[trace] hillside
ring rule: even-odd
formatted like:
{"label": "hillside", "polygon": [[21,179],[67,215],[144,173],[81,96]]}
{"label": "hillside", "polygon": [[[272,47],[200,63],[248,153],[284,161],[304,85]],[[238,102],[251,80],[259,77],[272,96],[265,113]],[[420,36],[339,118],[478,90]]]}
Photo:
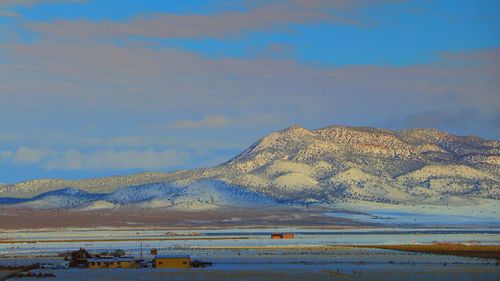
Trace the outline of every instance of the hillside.
{"label": "hillside", "polygon": [[413,130],[393,131],[370,128],[361,128],[333,126],[312,131],[297,126],[293,126],[282,131],[273,133],[263,138],[242,153],[221,166],[200,172],[205,176],[221,178],[228,182],[268,194],[274,197],[288,200],[311,199],[322,201],[333,201],[345,198],[384,202],[410,202],[454,196],[500,199],[500,142],[481,139],[477,137],[459,137],[435,130]]}
{"label": "hillside", "polygon": [[[431,129],[418,129],[395,131],[371,128],[333,126],[311,131],[296,125],[283,130],[269,134],[226,163],[212,168],[170,173],[150,173],[73,181],[49,179],[24,182],[0,187],[0,204],[33,207],[46,206],[60,207],[60,202],[67,202],[67,207],[90,208],[109,208],[127,205],[147,207],[203,208],[226,206],[245,206],[277,204],[331,204],[337,202],[357,201],[401,204],[430,204],[445,205],[465,199],[500,199],[500,143],[473,136],[461,137]],[[52,198],[63,198],[58,201]]]}

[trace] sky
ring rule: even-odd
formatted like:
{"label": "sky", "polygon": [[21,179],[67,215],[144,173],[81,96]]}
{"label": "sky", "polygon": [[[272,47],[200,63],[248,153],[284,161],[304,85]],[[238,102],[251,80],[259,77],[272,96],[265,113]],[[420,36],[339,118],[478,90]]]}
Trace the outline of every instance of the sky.
{"label": "sky", "polygon": [[169,171],[213,166],[225,162],[268,133],[296,124],[311,129],[334,125],[367,126],[392,129],[413,128],[435,128],[459,135],[476,135],[488,139],[500,140],[500,0],[360,0],[218,1],[54,0],[0,0],[0,183],[10,183],[39,178],[60,178],[75,179],[152,171]]}

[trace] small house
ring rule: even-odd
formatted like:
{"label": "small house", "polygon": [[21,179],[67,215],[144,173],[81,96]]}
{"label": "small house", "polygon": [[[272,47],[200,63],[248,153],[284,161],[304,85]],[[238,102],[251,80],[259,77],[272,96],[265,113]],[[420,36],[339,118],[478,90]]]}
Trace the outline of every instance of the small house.
{"label": "small house", "polygon": [[71,258],[69,264],[70,267],[87,267],[88,265],[88,261],[86,260],[92,257],[89,252],[82,248],[79,249],[79,250],[71,252]]}
{"label": "small house", "polygon": [[101,257],[88,259],[88,267],[91,268],[135,268],[137,267],[137,263],[135,261],[133,257],[130,257],[124,256],[122,257]]}
{"label": "small house", "polygon": [[154,267],[159,268],[190,268],[191,264],[190,257],[189,255],[156,255],[154,261]]}
{"label": "small house", "polygon": [[294,239],[294,234],[292,233],[272,233],[271,235],[271,239]]}

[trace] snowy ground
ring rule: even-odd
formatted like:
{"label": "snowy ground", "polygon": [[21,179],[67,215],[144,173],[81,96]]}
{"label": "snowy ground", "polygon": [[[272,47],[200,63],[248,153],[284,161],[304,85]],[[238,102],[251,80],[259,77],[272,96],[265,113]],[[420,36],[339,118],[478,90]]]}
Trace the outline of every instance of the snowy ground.
{"label": "snowy ground", "polygon": [[[485,280],[495,280],[500,273],[500,267],[496,265],[494,261],[459,257],[442,256],[371,249],[338,248],[326,251],[322,250],[271,250],[267,249],[253,250],[198,250],[190,252],[194,257],[215,262],[213,267],[196,269],[180,270],[154,269],[79,269],[41,270],[41,272],[51,272],[57,276],[49,280],[204,280],[373,280]],[[29,262],[35,261],[39,262],[54,261],[49,259],[33,259]],[[0,259],[0,263],[12,262],[12,260]]]}
{"label": "snowy ground", "polygon": [[[150,269],[86,269],[42,270],[53,273],[58,277],[49,280],[252,280],[445,280],[496,280],[500,273],[500,268],[494,260],[413,253],[376,249],[353,248],[345,245],[354,244],[394,244],[431,243],[435,241],[467,242],[472,241],[482,244],[500,244],[500,229],[443,229],[439,228],[411,229],[374,228],[356,229],[309,229],[289,227],[276,230],[295,232],[297,237],[292,240],[271,240],[269,236],[275,229],[264,228],[250,229],[234,228],[210,230],[202,229],[192,229],[184,230],[113,228],[88,229],[76,228],[60,230],[28,231],[1,231],[2,240],[19,241],[29,241],[24,243],[0,243],[0,265],[20,265],[38,262],[56,262],[62,260],[55,255],[83,247],[94,253],[119,248],[136,257],[140,256],[142,248],[143,257],[147,260],[153,259],[148,250],[156,247],[161,254],[188,254],[194,259],[214,262],[213,267],[200,269],[178,270]],[[84,240],[109,239],[128,239],[133,236],[137,241],[111,241],[93,242]],[[47,242],[56,238],[75,241],[59,242]],[[165,237],[177,240],[158,240]],[[217,238],[229,238],[223,240]]]}
{"label": "snowy ground", "polygon": [[[448,280],[461,281],[472,280],[495,281],[500,271],[499,266],[487,265],[451,265],[443,266],[442,264],[430,265],[364,265],[349,264],[331,265],[293,264],[253,264],[251,265],[230,265],[210,268],[182,270],[152,269],[108,269],[90,270],[80,269],[58,270],[44,270],[40,272],[53,272],[57,277],[48,279],[56,281],[63,280],[131,280],[135,281],[142,280],[204,280],[209,281],[238,280],[256,281],[279,280],[301,281],[306,280],[340,280],[403,281],[410,280],[414,281],[427,280],[443,281]],[[37,278],[24,278],[21,280],[40,280]]]}
{"label": "snowy ground", "polygon": [[500,202],[497,200],[490,200],[482,199],[477,202],[472,201],[459,206],[433,205],[390,204],[362,201],[356,201],[337,203],[331,206],[337,209],[347,210],[350,212],[331,212],[330,215],[339,218],[351,219],[360,223],[374,223],[389,226],[402,227],[412,225],[417,225],[423,227],[434,227],[438,226],[457,227],[500,227]]}
{"label": "snowy ground", "polygon": [[183,253],[188,252],[197,255],[196,251],[203,251],[207,254],[211,250],[220,252],[226,249],[239,248],[262,248],[283,247],[294,248],[368,244],[374,245],[387,244],[411,244],[415,243],[426,244],[436,241],[443,242],[455,242],[462,243],[472,241],[487,245],[500,245],[500,229],[386,229],[348,229],[334,230],[289,228],[278,228],[281,232],[295,232],[296,238],[289,240],[270,240],[270,234],[277,229],[225,229],[213,230],[196,229],[175,231],[171,230],[154,230],[109,229],[105,230],[85,229],[68,229],[64,231],[8,231],[0,232],[2,243],[0,243],[0,257],[21,257],[52,256],[82,247],[94,252],[121,248],[130,254],[138,256],[142,247],[145,254],[152,248],[156,248],[165,253]]}

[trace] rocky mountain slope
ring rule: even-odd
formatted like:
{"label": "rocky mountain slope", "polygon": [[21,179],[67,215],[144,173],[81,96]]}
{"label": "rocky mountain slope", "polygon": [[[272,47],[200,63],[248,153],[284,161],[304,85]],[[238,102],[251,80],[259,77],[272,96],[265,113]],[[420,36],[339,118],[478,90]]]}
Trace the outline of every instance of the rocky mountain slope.
{"label": "rocky mountain slope", "polygon": [[[126,176],[75,181],[59,180],[38,180],[0,187],[0,197],[17,198],[29,198],[39,200],[36,196],[64,188],[76,188],[81,192],[92,194],[108,194],[97,199],[93,197],[92,204],[111,206],[131,204],[141,204],[146,207],[229,205],[236,205],[248,202],[269,204],[273,202],[307,204],[316,202],[327,203],[351,200],[391,203],[434,204],[444,205],[466,198],[500,199],[500,142],[485,140],[475,136],[461,137],[431,129],[418,129],[395,131],[371,128],[333,126],[311,131],[295,125],[282,131],[272,133],[261,139],[237,156],[224,164],[212,168],[170,173],[148,173]],[[129,198],[121,202],[115,198]],[[16,205],[29,203],[17,201]]]}
{"label": "rocky mountain slope", "polygon": [[282,131],[273,133],[263,138],[241,154],[223,165],[203,172],[208,175],[223,178],[227,181],[269,194],[279,198],[298,199],[335,200],[341,198],[354,198],[371,201],[389,201],[400,202],[420,200],[439,200],[449,196],[468,196],[485,198],[500,199],[500,143],[496,141],[489,141],[474,137],[463,137],[455,136],[435,130],[413,130],[393,131],[369,128],[338,127],[334,126],[312,131],[297,126],[293,126]]}

